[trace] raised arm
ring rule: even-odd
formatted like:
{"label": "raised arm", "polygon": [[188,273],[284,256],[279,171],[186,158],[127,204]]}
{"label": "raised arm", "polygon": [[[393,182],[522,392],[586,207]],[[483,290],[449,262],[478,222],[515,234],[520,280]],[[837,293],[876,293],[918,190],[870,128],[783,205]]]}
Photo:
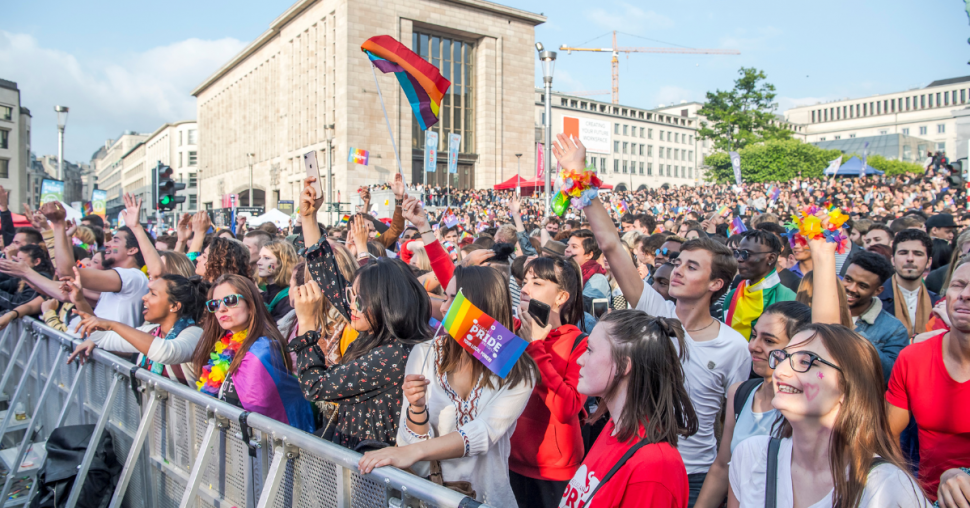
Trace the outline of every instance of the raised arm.
{"label": "raised arm", "polygon": [[[819,239],[809,240],[809,246],[813,262],[814,284],[812,303],[812,323],[841,324],[839,301],[834,295],[838,295],[838,279],[836,268],[835,254],[837,243],[827,241],[824,237]],[[819,216],[823,221],[823,226],[829,221],[824,212],[819,212]]]}
{"label": "raised arm", "polygon": [[316,181],[316,177],[309,177],[304,180],[304,187],[300,195],[300,215],[304,240],[304,245],[308,248],[316,244],[319,240],[321,236],[317,218],[317,212],[324,199],[322,196],[317,197],[315,190],[312,186],[312,182]]}
{"label": "raised arm", "polygon": [[55,255],[57,271],[62,274],[70,274],[75,264],[72,246],[66,234],[66,226],[65,222],[66,212],[57,201],[45,203],[40,210],[50,223],[54,234]]}
{"label": "raised arm", "polygon": [[431,228],[426,213],[421,204],[416,198],[407,197],[403,206],[403,216],[417,227],[432,266],[435,275],[442,286],[446,286],[451,279],[455,268],[450,258],[441,245]]}
{"label": "raised arm", "polygon": [[404,230],[405,222],[402,212],[403,212],[402,204],[407,195],[402,175],[400,173],[396,173],[393,180],[389,184],[394,194],[396,202],[390,227],[378,240],[386,247],[390,247],[394,245]]}
{"label": "raised arm", "polygon": [[[590,204],[583,209],[585,213],[597,243],[606,256],[613,274],[618,283],[625,299],[635,307],[644,289],[644,284],[632,259],[621,246],[619,234],[610,216],[600,200],[597,198],[592,200]],[[582,143],[560,133],[553,145],[553,151],[563,168],[582,171],[584,169],[586,150]]]}
{"label": "raised arm", "polygon": [[188,213],[183,213],[183,214],[177,225],[176,231],[177,237],[177,241],[174,250],[177,252],[184,253],[186,248],[188,245],[192,215]]}
{"label": "raised arm", "polygon": [[194,253],[197,255],[202,252],[206,234],[211,224],[207,211],[201,210],[192,217],[191,225],[194,235],[190,243],[189,254]]}
{"label": "raised arm", "polygon": [[124,219],[125,223],[131,230],[137,239],[140,251],[144,259],[148,272],[149,277],[153,279],[161,277],[165,271],[161,257],[157,251],[152,240],[139,222],[140,212],[142,204],[142,198],[137,198],[131,194],[125,193],[123,197],[126,208],[124,212]]}

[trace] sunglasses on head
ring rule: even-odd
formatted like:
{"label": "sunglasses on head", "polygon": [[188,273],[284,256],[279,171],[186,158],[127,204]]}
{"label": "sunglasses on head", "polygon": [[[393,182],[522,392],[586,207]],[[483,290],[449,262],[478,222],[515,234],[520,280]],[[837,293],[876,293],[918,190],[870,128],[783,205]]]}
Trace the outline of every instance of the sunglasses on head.
{"label": "sunglasses on head", "polygon": [[244,298],[244,296],[240,294],[231,294],[219,299],[214,299],[206,301],[205,306],[207,310],[211,313],[217,312],[223,303],[227,308],[235,308]]}

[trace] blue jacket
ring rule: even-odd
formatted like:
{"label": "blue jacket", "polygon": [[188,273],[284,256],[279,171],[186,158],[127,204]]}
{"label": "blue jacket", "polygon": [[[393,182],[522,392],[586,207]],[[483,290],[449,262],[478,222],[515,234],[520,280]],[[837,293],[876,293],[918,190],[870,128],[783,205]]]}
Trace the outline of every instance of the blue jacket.
{"label": "blue jacket", "polygon": [[855,324],[855,331],[870,341],[877,349],[883,369],[884,379],[888,383],[893,366],[900,351],[909,344],[909,337],[906,327],[897,319],[883,309],[882,303],[878,298],[874,298],[870,308],[860,316]]}
{"label": "blue jacket", "polygon": [[[895,309],[894,294],[892,282],[892,279],[888,279],[884,285],[884,291],[877,296],[882,302],[882,306],[884,310],[894,317],[895,317]],[[926,289],[931,300],[931,304],[935,306],[940,298],[938,294]],[[923,330],[917,333],[925,332],[927,330]]]}

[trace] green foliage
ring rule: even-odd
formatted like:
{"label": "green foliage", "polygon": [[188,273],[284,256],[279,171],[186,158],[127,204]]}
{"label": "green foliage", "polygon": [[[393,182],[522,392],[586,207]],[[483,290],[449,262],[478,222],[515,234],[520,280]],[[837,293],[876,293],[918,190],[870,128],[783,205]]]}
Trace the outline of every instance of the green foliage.
{"label": "green foliage", "polygon": [[774,86],[766,81],[765,73],[754,68],[743,68],[739,70],[740,77],[736,80],[734,90],[710,92],[706,94],[707,99],[703,107],[698,110],[698,114],[705,117],[709,122],[701,122],[701,127],[698,131],[698,138],[713,140],[714,150],[736,151],[754,143],[766,140],[783,140],[791,138],[791,132],[771,124],[777,121],[775,113],[777,106],[773,101],[776,95]]}
{"label": "green foliage", "polygon": [[[824,169],[828,166],[829,161],[836,158],[842,153],[838,150],[827,150],[796,140],[789,139],[785,140],[769,140],[762,143],[752,144],[740,149],[742,182],[760,182],[789,181],[796,177],[811,178],[822,177]],[[727,152],[717,152],[705,158],[705,164],[712,167],[707,174],[708,180],[719,183],[734,183],[734,175],[729,156]]]}

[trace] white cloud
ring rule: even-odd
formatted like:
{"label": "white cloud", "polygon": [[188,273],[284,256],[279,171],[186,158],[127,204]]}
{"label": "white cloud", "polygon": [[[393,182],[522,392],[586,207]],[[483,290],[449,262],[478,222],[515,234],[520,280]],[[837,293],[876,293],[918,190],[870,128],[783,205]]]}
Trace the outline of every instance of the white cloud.
{"label": "white cloud", "polygon": [[695,100],[695,92],[676,86],[668,85],[666,86],[662,86],[655,95],[657,106],[663,104],[667,107],[678,104],[682,101],[690,102]]}
{"label": "white cloud", "polygon": [[673,20],[661,14],[651,11],[646,11],[637,6],[624,2],[616,2],[613,6],[606,8],[596,8],[586,12],[586,17],[595,24],[606,29],[635,34],[640,34],[650,30],[667,29],[675,27]]}
{"label": "white cloud", "polygon": [[736,29],[733,34],[725,36],[720,39],[720,47],[728,49],[735,49],[742,52],[767,49],[778,51],[784,48],[772,40],[783,34],[783,30],[770,26],[765,26],[753,31],[753,33],[741,28]]}
{"label": "white cloud", "polygon": [[38,155],[56,153],[56,118],[52,107],[57,104],[69,106],[71,110],[65,138],[65,159],[85,162],[102,143],[126,130],[150,132],[167,122],[196,118],[196,100],[190,94],[191,90],[243,48],[246,43],[230,38],[215,40],[189,39],[139,52],[114,53],[111,60],[92,58],[79,58],[69,52],[44,47],[31,35],[0,31],[0,67],[3,78],[17,82],[21,93],[21,104],[32,112],[32,149]]}

